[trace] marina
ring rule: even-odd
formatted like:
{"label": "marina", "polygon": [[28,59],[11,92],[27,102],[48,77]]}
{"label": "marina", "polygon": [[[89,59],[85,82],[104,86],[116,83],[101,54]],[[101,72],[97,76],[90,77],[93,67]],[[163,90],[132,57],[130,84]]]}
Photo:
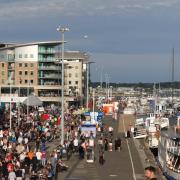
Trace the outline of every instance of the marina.
{"label": "marina", "polygon": [[19,0],[0,0],[0,7],[0,124],[0,180],[180,180],[180,60],[180,30],[180,0],[95,0],[29,0],[25,1]]}

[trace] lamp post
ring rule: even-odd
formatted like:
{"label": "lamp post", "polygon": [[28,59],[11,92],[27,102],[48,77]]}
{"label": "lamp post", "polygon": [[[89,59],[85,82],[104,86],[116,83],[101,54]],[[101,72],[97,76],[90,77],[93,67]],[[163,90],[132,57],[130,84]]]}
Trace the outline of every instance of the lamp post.
{"label": "lamp post", "polygon": [[21,78],[19,82],[18,93],[18,100],[19,98],[18,107],[18,128],[20,124],[20,95],[21,97],[20,90],[20,86],[22,82],[22,80]]}
{"label": "lamp post", "polygon": [[[90,64],[91,64],[96,62],[92,62],[88,61],[86,64],[86,66],[87,70],[86,68],[87,75],[86,73],[87,78],[85,79],[87,79],[86,84],[86,109],[88,110],[89,96],[89,75],[90,77],[89,73],[90,75],[89,70]],[[88,57],[89,59],[89,56]]]}
{"label": "lamp post", "polygon": [[61,91],[61,145],[65,144],[64,143],[64,33],[67,31],[69,31],[69,28],[64,27],[60,27],[60,25],[57,29],[58,32],[61,32],[62,36],[62,71],[61,75],[62,73],[61,86],[62,86]]}
{"label": "lamp post", "polygon": [[28,72],[28,80],[27,93],[27,123],[28,121],[29,117],[28,119],[29,113],[29,97],[30,91],[29,93],[30,89],[30,73],[29,68],[27,72]]}
{"label": "lamp post", "polygon": [[9,121],[10,127],[10,131],[12,128],[12,89],[11,80],[10,82],[10,123]]}
{"label": "lamp post", "polygon": [[86,92],[87,90],[86,95],[87,95],[86,100],[86,108],[88,112],[88,108],[89,96],[89,65],[87,62],[87,66],[86,69],[87,67],[86,73],[87,71],[87,81],[86,84],[87,82],[86,88]]}

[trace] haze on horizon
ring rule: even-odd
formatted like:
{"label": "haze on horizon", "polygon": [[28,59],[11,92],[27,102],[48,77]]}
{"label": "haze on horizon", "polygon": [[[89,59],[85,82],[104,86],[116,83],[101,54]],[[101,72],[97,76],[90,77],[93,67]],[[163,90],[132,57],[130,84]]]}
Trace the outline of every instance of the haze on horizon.
{"label": "haze on horizon", "polygon": [[108,1],[100,0],[50,0],[0,0],[0,42],[27,42],[53,40],[60,40],[61,36],[56,30],[59,25],[68,26],[71,30],[65,34],[66,46],[66,50],[78,50],[88,52],[91,56],[91,61],[97,62],[91,66],[91,74],[92,81],[100,81],[101,73],[103,76],[103,81],[105,81],[105,74],[109,74],[111,82],[161,82],[170,81],[171,67],[171,61],[172,55],[171,53],[172,47],[175,47],[175,81],[180,81],[180,43],[179,39],[180,35],[180,26],[179,22],[180,18],[180,0],[106,0]]}

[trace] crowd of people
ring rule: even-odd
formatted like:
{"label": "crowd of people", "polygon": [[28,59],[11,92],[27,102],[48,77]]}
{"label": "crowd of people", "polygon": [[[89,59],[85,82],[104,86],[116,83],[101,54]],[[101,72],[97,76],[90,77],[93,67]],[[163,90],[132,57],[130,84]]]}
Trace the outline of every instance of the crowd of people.
{"label": "crowd of people", "polygon": [[[75,116],[70,112],[65,115],[65,137],[66,135],[64,145],[60,144],[60,132],[58,122],[58,113],[50,108],[44,111],[49,115],[48,120],[44,120],[36,108],[31,108],[29,111],[29,116],[27,117],[25,112],[21,112],[19,123],[17,120],[17,116],[16,112],[12,117],[12,128],[8,127],[9,119],[8,112],[4,111],[4,117],[2,126],[0,128],[0,179],[18,180],[25,179],[53,179],[56,175],[58,171],[63,171],[68,169],[68,167],[62,160],[65,156],[67,160],[71,154],[71,153],[78,152],[83,159],[84,155],[83,156],[85,140],[82,136],[79,141],[80,134],[79,136],[80,130],[79,129],[80,119]],[[49,147],[47,146],[52,144],[53,140],[59,142],[58,146]]]}
{"label": "crowd of people", "polygon": [[[88,133],[81,132],[81,122],[86,119],[81,115],[74,115],[72,110],[65,114],[65,139],[64,144],[60,144],[60,130],[59,126],[58,111],[55,111],[50,108],[46,109],[44,113],[48,114],[48,120],[44,120],[36,108],[29,109],[29,116],[27,117],[25,112],[21,112],[19,123],[16,115],[12,117],[12,128],[8,128],[8,112],[5,112],[5,121],[0,129],[0,179],[5,180],[26,180],[24,179],[35,180],[41,179],[48,180],[52,180],[57,174],[59,172],[67,171],[69,167],[65,164],[64,159],[68,160],[72,154],[77,154],[80,159],[95,159],[94,154],[95,141],[93,132]],[[112,126],[106,126],[102,123],[97,126],[97,140],[99,159],[99,164],[102,165],[105,163],[105,151],[121,151],[122,147],[121,138],[115,135],[114,130]],[[54,142],[59,142],[58,146],[53,146]]]}

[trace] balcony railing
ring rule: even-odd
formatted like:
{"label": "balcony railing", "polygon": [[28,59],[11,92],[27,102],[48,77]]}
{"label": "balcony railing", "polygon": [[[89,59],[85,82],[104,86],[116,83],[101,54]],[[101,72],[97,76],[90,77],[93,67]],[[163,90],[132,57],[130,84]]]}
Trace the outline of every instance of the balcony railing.
{"label": "balcony railing", "polygon": [[55,66],[39,66],[39,70],[61,70],[61,67]]}
{"label": "balcony railing", "polygon": [[169,146],[168,151],[173,154],[180,155],[180,149],[178,145],[177,144],[177,148],[176,146],[174,147],[170,147]]}
{"label": "balcony railing", "polygon": [[47,75],[39,76],[39,78],[45,78],[56,79],[60,79],[60,75],[56,74],[51,74]]}
{"label": "balcony railing", "polygon": [[42,54],[54,54],[55,52],[55,50],[51,49],[49,50],[39,49],[39,53]]}
{"label": "balcony railing", "polygon": [[42,62],[55,62],[55,58],[39,58],[39,61]]}

